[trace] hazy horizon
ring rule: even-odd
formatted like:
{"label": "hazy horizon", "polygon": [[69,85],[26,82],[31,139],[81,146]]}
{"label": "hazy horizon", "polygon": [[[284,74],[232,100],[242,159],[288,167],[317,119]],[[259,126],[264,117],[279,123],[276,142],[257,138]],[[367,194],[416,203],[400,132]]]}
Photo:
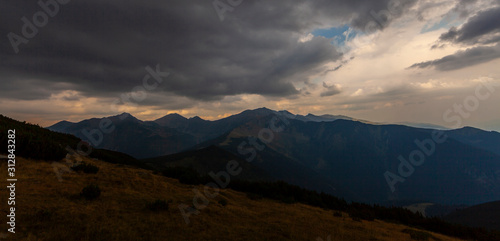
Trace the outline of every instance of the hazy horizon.
{"label": "hazy horizon", "polygon": [[[154,121],[166,116],[173,114],[177,114],[188,119],[198,117],[204,120],[212,121],[216,121],[235,115],[239,114],[245,111],[251,111],[256,109],[246,109],[227,116],[220,117],[216,118],[212,118],[212,119],[201,116],[195,115],[189,116],[185,116],[177,112],[173,112],[160,116],[156,118],[148,119],[143,119],[139,118],[133,114],[126,112],[121,113],[116,115],[104,116],[94,116],[89,118],[81,119],[69,120],[65,119],[57,121],[48,125],[40,125],[44,127],[49,127],[60,122],[65,121],[76,123],[93,118],[99,118],[97,119],[113,117],[124,114],[129,114],[138,119],[142,121]],[[357,118],[350,116],[346,116],[352,118],[357,121],[366,121],[370,124],[383,124],[381,125],[389,124],[410,125],[408,124],[425,125],[433,125],[437,127],[442,127],[447,128],[433,123],[420,123],[408,121],[394,122],[375,122],[368,120]],[[304,116],[309,115],[321,116],[326,115],[343,116],[345,115],[326,114],[318,115],[313,113],[299,114],[290,112],[291,114]],[[272,111],[288,111],[286,110],[273,110],[266,107],[260,107],[268,109]],[[489,131],[495,131],[499,132],[500,130],[493,130],[483,129]],[[468,126],[470,127],[479,128],[474,126]],[[29,122],[35,124],[41,124],[37,123]],[[467,127],[466,125],[462,127]],[[450,127],[446,129],[451,129]],[[22,121],[24,120],[19,120]]]}

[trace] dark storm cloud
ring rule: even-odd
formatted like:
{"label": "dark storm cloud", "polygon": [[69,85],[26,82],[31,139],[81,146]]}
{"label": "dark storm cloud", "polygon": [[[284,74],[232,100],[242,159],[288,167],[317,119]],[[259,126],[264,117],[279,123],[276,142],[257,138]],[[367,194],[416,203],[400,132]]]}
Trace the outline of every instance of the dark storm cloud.
{"label": "dark storm cloud", "polygon": [[459,17],[464,18],[469,16],[470,12],[470,6],[478,2],[478,0],[458,0],[456,5],[455,6],[451,11],[459,14]]}
{"label": "dark storm cloud", "polygon": [[[227,96],[247,93],[281,97],[292,97],[300,92],[292,83],[306,80],[309,74],[319,70],[326,63],[341,59],[342,54],[331,45],[328,39],[317,37],[305,43],[297,42],[299,37],[319,27],[349,23],[361,29],[374,20],[383,28],[387,19],[394,20],[416,1],[412,0],[391,1],[386,0],[326,1],[245,1],[231,12],[226,12],[225,20],[221,22],[210,1],[123,1],[71,0],[68,4],[59,6],[59,12],[53,17],[49,17],[46,25],[39,27],[37,35],[28,39],[28,43],[19,45],[19,53],[15,53],[7,35],[12,32],[22,37],[23,16],[32,21],[33,14],[41,10],[36,1],[18,1],[3,2],[0,12],[0,68],[0,92],[4,98],[33,99],[44,99],[61,90],[59,86],[71,86],[70,90],[79,90],[84,96],[105,97],[114,97],[142,84],[143,77],[148,74],[144,67],[159,65],[161,70],[170,74],[156,91],[168,95],[178,95],[200,100],[216,100]],[[12,79],[18,79],[17,86],[12,88]],[[31,79],[30,85],[25,83],[25,79]]]}
{"label": "dark storm cloud", "polygon": [[460,51],[454,54],[446,56],[440,59],[415,64],[409,67],[411,68],[424,68],[433,67],[441,71],[447,71],[459,69],[472,66],[490,61],[497,58],[500,58],[500,45],[498,44],[492,47],[486,46],[482,46],[478,47],[470,48],[464,51]]}
{"label": "dark storm cloud", "polygon": [[70,89],[75,86],[69,84],[46,81],[38,79],[27,79],[9,76],[3,76],[0,82],[1,98],[16,100],[29,100],[48,99],[53,95],[65,90]]}
{"label": "dark storm cloud", "polygon": [[[459,28],[453,27],[448,31],[442,34],[439,39],[439,43],[434,45],[432,49],[444,47],[446,43],[458,44],[468,46],[475,46],[462,51],[457,52],[439,59],[417,63],[408,68],[424,68],[433,67],[438,70],[443,71],[448,71],[460,69],[491,61],[500,57],[500,45],[498,44],[500,40],[500,7],[495,6],[492,8],[481,11],[472,16]],[[470,4],[475,3],[475,1],[468,1],[460,2],[460,0],[455,9],[461,9]],[[497,45],[490,46],[495,43]]]}
{"label": "dark storm cloud", "polygon": [[459,28],[453,27],[447,32],[441,35],[440,38],[441,41],[457,43],[470,44],[483,43],[487,44],[499,40],[497,34],[500,33],[500,7],[495,8],[479,12],[478,14],[472,17],[464,24]]}
{"label": "dark storm cloud", "polygon": [[[354,12],[355,16],[352,22],[353,26],[361,30],[371,31],[369,29],[383,29],[389,25],[394,19],[396,19],[405,13],[407,9],[414,5],[418,0],[394,0],[374,1],[354,0],[352,1],[335,1],[337,5],[341,2],[346,5],[354,4],[358,6],[358,10]],[[373,22],[376,25],[372,25]]]}

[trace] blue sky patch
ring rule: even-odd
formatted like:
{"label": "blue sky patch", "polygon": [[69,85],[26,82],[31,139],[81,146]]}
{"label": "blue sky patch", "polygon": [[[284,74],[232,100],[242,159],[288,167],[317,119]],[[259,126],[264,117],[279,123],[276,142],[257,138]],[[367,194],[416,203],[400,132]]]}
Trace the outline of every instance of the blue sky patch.
{"label": "blue sky patch", "polygon": [[421,34],[437,30],[444,28],[448,28],[456,25],[457,23],[454,21],[457,20],[458,16],[457,14],[453,14],[452,16],[447,16],[441,19],[442,20],[438,23],[433,24],[435,25],[430,26],[427,24],[425,25],[421,31]]}
{"label": "blue sky patch", "polygon": [[347,25],[345,25],[340,27],[335,27],[327,29],[316,29],[311,33],[315,36],[322,36],[329,39],[332,39],[332,44],[340,45],[344,45],[346,40],[352,39],[352,38],[356,36],[356,32],[352,30],[348,36],[347,32],[349,32],[350,27]]}

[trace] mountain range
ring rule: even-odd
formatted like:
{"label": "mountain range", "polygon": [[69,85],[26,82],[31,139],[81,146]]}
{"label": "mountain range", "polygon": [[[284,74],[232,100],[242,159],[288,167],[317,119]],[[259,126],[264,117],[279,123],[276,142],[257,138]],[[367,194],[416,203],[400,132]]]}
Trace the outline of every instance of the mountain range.
{"label": "mountain range", "polygon": [[286,111],[277,111],[261,108],[244,112],[212,122],[198,117],[186,118],[177,114],[171,114],[154,121],[141,121],[127,113],[100,119],[95,118],[75,123],[64,121],[51,126],[49,130],[72,134],[100,148],[127,153],[158,169],[174,166],[190,167],[203,174],[215,173],[224,170],[226,163],[234,159],[241,163],[242,173],[235,178],[262,180],[281,180],[303,187],[335,195],[349,200],[380,204],[398,201],[430,202],[448,205],[473,205],[500,199],[500,133],[486,131],[470,127],[453,130],[435,131],[439,128],[418,128],[405,125],[386,125],[343,116],[325,115],[296,115]]}
{"label": "mountain range", "polygon": [[[52,240],[67,240],[86,235],[97,241],[99,236],[109,240],[135,239],[149,235],[159,239],[172,238],[171,231],[162,232],[165,228],[174,230],[180,237],[193,231],[192,227],[198,227],[205,237],[219,237],[220,233],[204,232],[207,224],[214,225],[211,221],[230,216],[239,218],[225,221],[240,227],[239,223],[249,219],[265,226],[251,225],[268,228],[269,214],[281,224],[283,220],[295,220],[298,216],[284,217],[290,213],[301,214],[306,209],[315,208],[308,218],[300,218],[305,226],[317,224],[311,217],[321,217],[322,222],[335,223],[341,227],[334,232],[342,234],[338,238],[373,240],[393,240],[396,234],[401,240],[416,239],[455,240],[430,231],[468,240],[499,240],[498,225],[498,201],[469,207],[458,205],[452,206],[426,202],[426,193],[422,193],[421,204],[411,205],[418,201],[400,198],[390,200],[391,204],[401,203],[396,208],[345,201],[341,198],[352,200],[369,200],[370,196],[347,183],[339,182],[323,174],[320,168],[309,168],[302,161],[293,159],[296,152],[283,153],[277,146],[302,148],[297,142],[302,143],[313,134],[318,135],[311,126],[305,129],[297,123],[340,124],[341,132],[332,126],[321,127],[324,135],[331,135],[322,129],[328,129],[342,136],[352,132],[344,123],[383,127],[349,120],[341,120],[322,122],[304,121],[285,118],[283,113],[275,113],[261,116],[216,138],[197,144],[188,150],[169,155],[139,160],[126,154],[114,151],[90,148],[89,152],[71,151],[83,144],[80,139],[72,135],[54,132],[29,123],[21,122],[0,115],[0,132],[5,133],[11,129],[16,129],[16,158],[20,164],[19,169],[26,181],[23,185],[23,199],[28,200],[16,214],[22,220],[27,220],[28,233],[21,232],[20,239],[24,240],[30,237],[43,237]],[[450,139],[476,150],[467,140],[477,144],[486,136],[476,129],[465,128],[452,132],[462,137],[461,141]],[[142,223],[146,225],[154,219],[153,229],[136,233],[124,232],[112,233],[102,229],[103,225],[119,223],[110,229],[116,230],[119,226],[134,227]],[[228,181],[228,187],[217,192],[221,196],[207,196],[211,207],[200,206],[200,189],[207,195],[207,185],[221,185]],[[103,136],[117,130],[112,120],[98,119],[98,127]],[[193,213],[191,226],[178,225],[185,217],[180,206]],[[437,218],[427,218],[404,207],[408,205],[431,217],[437,214],[455,225]],[[389,235],[380,229],[392,225],[385,222],[398,223],[389,229],[401,230]],[[350,231],[347,225],[356,223],[363,224],[364,228]],[[86,130],[94,135],[89,143],[98,139],[105,140],[94,130]],[[54,225],[65,226],[67,232],[49,228]],[[323,188],[339,197],[314,191]],[[302,137],[290,142],[283,141],[301,133]],[[309,235],[299,238],[295,234],[293,240],[310,240]],[[446,140],[436,145],[436,155],[441,146],[447,144]],[[89,188],[97,189],[100,196],[96,198]],[[0,149],[0,157],[5,159],[8,152]],[[359,125],[354,132],[367,133]],[[94,223],[82,231],[81,224]],[[461,209],[446,216],[441,216],[457,208]],[[352,178],[365,179],[354,172]],[[121,115],[115,117],[126,119],[131,115]],[[255,156],[250,150],[250,146],[256,149]],[[305,189],[287,183],[297,183]],[[459,224],[480,227],[476,228],[465,227]],[[245,228],[249,235],[255,231]],[[482,151],[486,150],[495,146],[485,146]],[[473,138],[462,138],[472,133]],[[169,204],[179,208],[168,209]],[[318,230],[329,229],[322,225]],[[6,143],[6,136],[0,136]],[[192,202],[194,206],[185,206]],[[269,209],[270,203],[275,208]]]}

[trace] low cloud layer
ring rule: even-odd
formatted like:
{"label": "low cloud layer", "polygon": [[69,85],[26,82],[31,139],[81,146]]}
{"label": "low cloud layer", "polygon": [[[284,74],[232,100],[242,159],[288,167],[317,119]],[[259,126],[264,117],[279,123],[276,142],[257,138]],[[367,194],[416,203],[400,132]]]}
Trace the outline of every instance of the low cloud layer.
{"label": "low cloud layer", "polygon": [[[458,51],[452,54],[439,59],[413,64],[410,68],[426,68],[433,67],[437,70],[442,71],[450,71],[469,67],[488,62],[495,59],[500,58],[500,8],[497,1],[493,8],[480,11],[470,16],[462,26],[458,27],[452,27],[446,32],[439,37],[438,44],[433,45],[433,48],[444,47],[448,44],[468,47],[467,49]],[[462,17],[467,14],[466,7],[467,6],[478,2],[470,0],[458,3],[454,10],[460,12]]]}
{"label": "low cloud layer", "polygon": [[490,47],[483,46],[470,48],[463,51],[459,51],[451,55],[446,56],[440,59],[418,63],[409,67],[411,68],[424,68],[433,67],[438,70],[443,71],[448,71],[460,69],[474,66],[483,63],[488,62],[495,59],[500,58],[500,46],[498,43],[497,45]]}

